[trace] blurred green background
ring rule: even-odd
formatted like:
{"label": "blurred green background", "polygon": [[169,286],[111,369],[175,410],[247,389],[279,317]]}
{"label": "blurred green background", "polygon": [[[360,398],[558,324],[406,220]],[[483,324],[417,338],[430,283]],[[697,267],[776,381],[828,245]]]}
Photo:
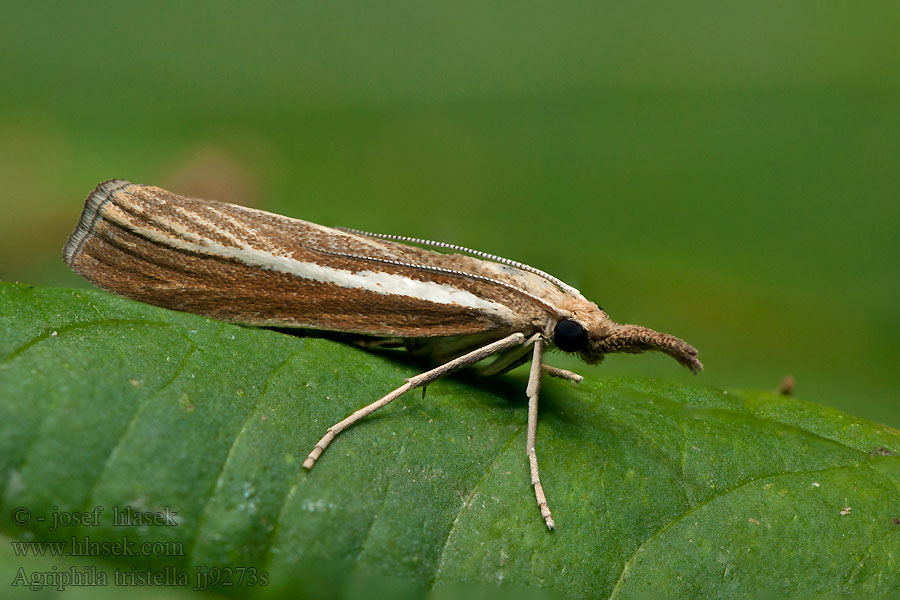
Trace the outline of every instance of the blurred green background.
{"label": "blurred green background", "polygon": [[[434,238],[475,247],[536,265],[574,284],[621,322],[639,323],[681,336],[700,348],[707,369],[695,380],[666,357],[612,357],[596,368],[578,367],[592,376],[651,375],[735,388],[774,388],[786,373],[796,376],[798,395],[900,427],[898,264],[900,253],[900,13],[895,0],[880,2],[741,2],[447,3],[7,2],[0,28],[0,278],[44,285],[86,286],[62,264],[59,253],[88,193],[100,180],[119,177],[184,193],[242,203],[320,223]],[[560,355],[555,364],[575,366]]]}

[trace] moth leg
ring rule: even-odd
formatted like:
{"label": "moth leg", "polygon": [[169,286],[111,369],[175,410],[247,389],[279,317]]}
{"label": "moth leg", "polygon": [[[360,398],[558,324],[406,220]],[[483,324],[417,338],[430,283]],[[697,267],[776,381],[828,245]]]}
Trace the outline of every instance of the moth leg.
{"label": "moth leg", "polygon": [[505,373],[527,362],[532,352],[530,346],[535,340],[540,338],[541,334],[537,333],[530,337],[522,346],[511,348],[501,353],[488,365],[478,370],[481,376],[488,377]]}
{"label": "moth leg", "polygon": [[542,366],[543,370],[547,375],[568,380],[577,383],[581,382],[583,380],[583,376],[568,370],[563,369],[544,364]]}
{"label": "moth leg", "polygon": [[528,404],[527,438],[526,442],[527,448],[527,454],[530,466],[531,482],[533,486],[536,500],[547,527],[552,530],[555,525],[540,481],[539,472],[535,448],[537,425],[538,399],[543,369],[542,361],[543,351],[543,340],[537,339],[534,344],[529,380],[527,388]]}
{"label": "moth leg", "polygon": [[346,418],[329,428],[321,440],[317,443],[304,462],[303,467],[310,470],[317,460],[336,436],[344,430],[363,418],[383,407],[410,390],[427,385],[431,382],[447,374],[465,366],[476,363],[496,353],[525,341],[525,336],[521,333],[514,333],[502,339],[477,349],[433,369],[408,379],[405,384],[392,391],[380,399],[356,411]]}

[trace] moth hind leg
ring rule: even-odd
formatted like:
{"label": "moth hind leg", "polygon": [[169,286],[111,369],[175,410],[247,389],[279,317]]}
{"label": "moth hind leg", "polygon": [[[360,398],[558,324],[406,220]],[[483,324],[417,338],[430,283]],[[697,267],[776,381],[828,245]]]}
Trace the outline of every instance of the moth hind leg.
{"label": "moth hind leg", "polygon": [[339,433],[351,426],[355,423],[388,404],[400,396],[413,389],[426,386],[433,381],[460,368],[476,363],[486,358],[513,346],[523,344],[525,337],[522,333],[514,333],[502,339],[472,351],[431,370],[408,379],[406,383],[374,402],[356,411],[346,418],[329,428],[307,457],[303,464],[304,468],[311,469],[324,451]]}

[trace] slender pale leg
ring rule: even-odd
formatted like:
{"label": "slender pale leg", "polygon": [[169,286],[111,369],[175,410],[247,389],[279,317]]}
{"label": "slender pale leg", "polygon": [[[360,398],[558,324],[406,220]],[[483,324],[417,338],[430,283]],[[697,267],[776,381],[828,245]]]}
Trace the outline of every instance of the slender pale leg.
{"label": "slender pale leg", "polygon": [[538,402],[542,373],[543,340],[537,338],[534,342],[534,347],[529,379],[527,388],[528,404],[527,439],[526,438],[527,451],[530,467],[531,481],[540,511],[548,528],[552,530],[555,525],[540,481],[538,464],[535,449],[537,425]]}
{"label": "slender pale leg", "polygon": [[583,376],[568,370],[563,369],[544,364],[542,367],[544,371],[550,376],[565,379],[577,383],[583,380]]}
{"label": "slender pale leg", "polygon": [[317,460],[332,441],[338,434],[358,421],[390,403],[398,397],[411,390],[428,384],[433,381],[462,367],[476,363],[496,353],[525,341],[525,336],[521,333],[514,333],[509,336],[468,353],[431,370],[408,379],[406,383],[375,402],[353,413],[348,417],[329,428],[326,433],[309,454],[303,465],[306,469],[311,469]]}

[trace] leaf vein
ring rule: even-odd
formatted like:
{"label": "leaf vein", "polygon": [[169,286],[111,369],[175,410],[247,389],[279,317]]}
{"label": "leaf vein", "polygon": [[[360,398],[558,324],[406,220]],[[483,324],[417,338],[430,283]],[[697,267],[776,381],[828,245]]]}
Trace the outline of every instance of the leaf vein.
{"label": "leaf vein", "polygon": [[509,450],[516,439],[524,429],[524,424],[519,424],[494,457],[484,473],[473,486],[471,490],[457,512],[455,517],[447,533],[444,543],[438,556],[437,566],[434,576],[425,589],[432,589],[437,580],[444,563],[450,539],[457,526],[464,511],[469,508],[475,496],[479,491],[481,487],[498,464],[501,459]]}
{"label": "leaf vein", "polygon": [[[371,519],[367,533],[361,544],[357,553],[356,563],[358,568],[365,549],[370,541],[377,522],[383,515],[386,509],[388,495],[391,489],[392,479],[388,479],[382,498],[382,503]],[[402,464],[401,458],[405,452],[408,438],[404,437],[396,458],[395,464]]]}
{"label": "leaf vein", "polygon": [[168,327],[173,325],[171,323],[132,319],[101,319],[99,320],[85,321],[54,327],[45,328],[41,333],[24,343],[5,357],[0,363],[4,365],[11,362],[16,358],[34,346],[46,340],[61,334],[96,326],[121,325],[163,326]]}
{"label": "leaf vein", "polygon": [[157,390],[142,401],[136,408],[131,418],[109,453],[90,488],[86,498],[85,513],[94,505],[96,491],[113,461],[120,451],[123,443],[138,422],[140,416],[149,404],[171,386],[183,372],[190,357],[199,350],[189,339],[190,348],[182,358],[172,376],[161,385]]}
{"label": "leaf vein", "polygon": [[239,442],[243,437],[253,419],[258,413],[263,404],[264,399],[272,381],[278,373],[304,350],[300,349],[292,353],[281,363],[273,369],[267,377],[257,398],[255,407],[249,411],[240,428],[235,435],[219,470],[214,484],[205,503],[195,531],[190,550],[187,555],[192,558],[200,539],[203,527],[206,523],[209,509],[216,494],[223,486],[225,471],[233,458]]}
{"label": "leaf vein", "polygon": [[751,484],[758,481],[792,475],[798,475],[820,473],[860,466],[856,465],[837,465],[824,468],[794,471],[788,471],[751,479],[743,482],[735,487],[717,494],[690,508],[676,517],[652,534],[634,549],[624,563],[620,575],[609,596],[610,600],[615,598],[625,580],[626,575],[633,561],[643,548],[680,522],[713,501],[738,491]]}

